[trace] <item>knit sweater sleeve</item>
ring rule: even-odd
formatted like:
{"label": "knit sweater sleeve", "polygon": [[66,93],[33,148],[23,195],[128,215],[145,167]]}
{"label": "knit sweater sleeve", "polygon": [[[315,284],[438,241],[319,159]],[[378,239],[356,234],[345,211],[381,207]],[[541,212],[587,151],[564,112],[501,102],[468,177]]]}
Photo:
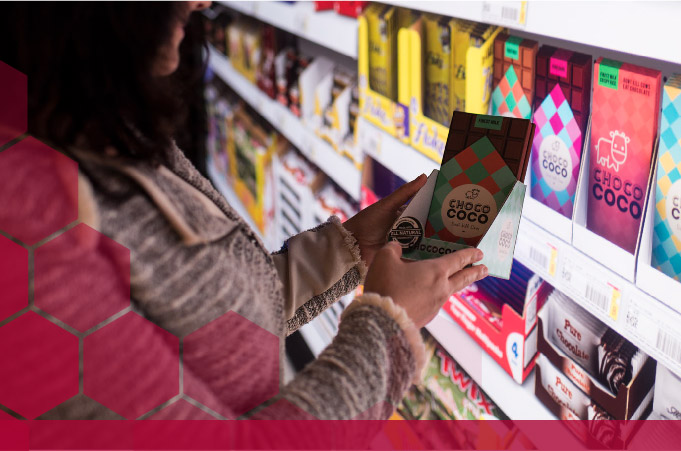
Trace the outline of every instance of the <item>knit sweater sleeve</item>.
{"label": "knit sweater sleeve", "polygon": [[366,275],[366,266],[360,257],[360,253],[354,237],[343,227],[338,218],[333,216],[325,223],[313,229],[291,237],[280,251],[273,254],[272,257],[283,286],[288,333],[293,332],[313,319],[341,297],[356,288]]}
{"label": "knit sweater sleeve", "polygon": [[419,380],[425,363],[425,350],[419,331],[402,308],[394,304],[390,298],[369,293],[358,297],[343,313],[338,333],[331,344],[289,384],[282,391],[282,400],[259,414],[255,418],[274,419],[306,417],[301,410],[319,419],[387,419],[400,401],[411,382]]}

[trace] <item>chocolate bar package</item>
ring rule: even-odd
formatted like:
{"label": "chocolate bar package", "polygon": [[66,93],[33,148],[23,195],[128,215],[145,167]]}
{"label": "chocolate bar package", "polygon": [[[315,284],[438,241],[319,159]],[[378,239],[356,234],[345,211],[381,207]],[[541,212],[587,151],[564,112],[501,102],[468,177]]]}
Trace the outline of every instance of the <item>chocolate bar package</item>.
{"label": "chocolate bar package", "polygon": [[601,338],[609,328],[596,318],[559,291],[554,291],[547,302],[550,310],[549,319],[549,338],[553,344],[561,350],[589,373],[594,376],[598,374],[599,361],[598,356],[598,348]]}
{"label": "chocolate bar package", "polygon": [[662,365],[658,363],[657,368],[654,392],[653,412],[659,415],[662,419],[673,420],[681,420],[681,378]]}
{"label": "chocolate bar package", "polygon": [[[493,46],[490,41],[497,30],[495,26],[458,19],[456,19],[453,36],[453,102],[454,110],[476,113],[486,113],[488,109],[492,86],[491,76],[493,59],[491,55]],[[481,94],[467,99],[467,93],[477,92]],[[484,47],[488,47],[490,51],[485,54]],[[471,89],[474,84],[478,89]],[[467,84],[471,85],[467,89]]]}
{"label": "chocolate bar package", "polygon": [[535,62],[538,46],[536,41],[524,39],[506,34],[499,34],[494,43],[494,61],[493,74],[494,90],[492,94],[492,114],[526,119],[530,119],[534,100],[535,78]]}
{"label": "chocolate bar package", "polygon": [[533,125],[527,121],[458,112],[454,112],[440,171],[437,178],[424,236],[454,243],[476,246],[488,230],[523,170],[527,166],[529,138]]}
{"label": "chocolate bar package", "polygon": [[397,19],[394,7],[373,3],[366,9],[369,39],[369,82],[371,89],[382,95],[396,101],[397,95]]}
{"label": "chocolate bar package", "polygon": [[425,42],[425,75],[424,112],[426,116],[444,125],[448,125],[454,107],[452,101],[452,24],[453,20],[444,17],[426,14],[424,18]]}
{"label": "chocolate bar package", "polygon": [[681,74],[676,74],[671,77],[664,86],[662,104],[662,114],[660,126],[660,138],[658,154],[655,196],[655,213],[652,255],[652,265],[670,277],[681,281]]}
{"label": "chocolate bar package", "polygon": [[659,71],[606,59],[599,57],[594,67],[593,100],[590,145],[590,163],[586,226],[590,230],[632,254],[635,250],[644,206],[659,118],[661,73]]}
{"label": "chocolate bar package", "polygon": [[[586,420],[588,417],[588,410],[591,403],[590,398],[575,385],[572,381],[556,368],[551,363],[544,355],[540,355],[537,362],[540,369],[541,379],[538,381],[554,402],[568,411],[567,415],[568,419],[577,419]],[[571,413],[575,417],[570,417]]]}
{"label": "chocolate bar package", "polygon": [[544,46],[538,52],[536,62],[536,88],[533,121],[537,125],[532,148],[531,191],[532,197],[568,218],[572,218],[577,183],[590,107],[591,79],[591,56],[548,46]]}
{"label": "chocolate bar package", "polygon": [[[621,387],[629,384],[642,368],[648,357],[644,352],[604,324],[562,293],[554,290],[548,301],[549,309],[549,340],[588,373],[606,387],[616,396]],[[571,370],[581,380],[586,380],[586,375],[578,375],[578,370]]]}

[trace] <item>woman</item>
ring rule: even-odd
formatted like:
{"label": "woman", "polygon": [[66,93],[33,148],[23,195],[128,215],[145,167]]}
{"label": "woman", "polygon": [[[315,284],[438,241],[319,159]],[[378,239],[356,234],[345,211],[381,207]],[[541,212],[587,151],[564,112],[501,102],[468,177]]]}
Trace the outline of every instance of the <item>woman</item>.
{"label": "woman", "polygon": [[[401,260],[401,249],[396,243],[384,244],[387,232],[403,205],[426,183],[423,175],[342,224],[335,217],[315,229],[290,238],[280,252],[269,254],[255,234],[177,149],[172,140],[179,111],[171,79],[179,64],[179,50],[190,13],[208,6],[206,2],[166,4],[140,4],[16,5],[3,16],[11,21],[3,29],[17,45],[0,56],[7,63],[27,73],[29,81],[29,132],[79,162],[79,219],[130,249],[131,296],[134,312],[182,339],[182,391],[150,408],[123,408],[121,404],[138,405],[140,398],[91,394],[86,348],[85,389],[44,417],[92,419],[116,417],[145,418],[156,412],[172,412],[163,418],[195,418],[198,408],[215,417],[303,418],[348,419],[363,414],[386,419],[411,382],[418,379],[425,360],[419,329],[431,320],[450,294],[487,275],[485,266],[469,266],[483,258],[480,250],[468,249],[433,260],[409,263]],[[278,367],[284,337],[308,322],[364,280],[364,292],[344,312],[337,336],[325,351],[287,385],[271,387],[264,378]],[[275,362],[255,361],[248,356],[261,351],[259,343],[241,316],[278,337],[279,354]],[[144,335],[132,345],[154,356],[175,351],[155,334]],[[157,387],[148,371],[121,367],[122,374],[152,391]],[[212,327],[230,311],[241,315],[227,327]],[[118,378],[112,377],[109,383],[114,391]],[[171,409],[176,402],[190,408]]]}

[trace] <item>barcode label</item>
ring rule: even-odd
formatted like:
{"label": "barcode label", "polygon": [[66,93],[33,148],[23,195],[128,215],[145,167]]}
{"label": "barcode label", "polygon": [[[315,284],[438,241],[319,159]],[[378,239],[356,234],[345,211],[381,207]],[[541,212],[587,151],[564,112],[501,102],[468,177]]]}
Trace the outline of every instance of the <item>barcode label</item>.
{"label": "barcode label", "polygon": [[676,362],[681,363],[681,342],[674,337],[662,330],[659,329],[657,339],[657,347],[661,352],[669,357]]}
{"label": "barcode label", "polygon": [[608,307],[609,297],[606,293],[588,284],[587,283],[585,293],[585,297],[592,303],[605,312],[609,311]]}
{"label": "barcode label", "polygon": [[484,1],[482,5],[482,15],[483,21],[487,21],[494,22],[500,25],[506,25],[514,27],[525,26],[527,10],[527,2],[521,1]]}
{"label": "barcode label", "polygon": [[546,270],[548,267],[549,257],[544,252],[533,246],[530,246],[529,252],[529,256],[531,260],[533,260],[536,264],[540,265],[543,270]]}
{"label": "barcode label", "polygon": [[501,10],[501,14],[502,18],[507,20],[516,21],[518,20],[519,12],[516,8],[511,8],[504,6],[502,6]]}

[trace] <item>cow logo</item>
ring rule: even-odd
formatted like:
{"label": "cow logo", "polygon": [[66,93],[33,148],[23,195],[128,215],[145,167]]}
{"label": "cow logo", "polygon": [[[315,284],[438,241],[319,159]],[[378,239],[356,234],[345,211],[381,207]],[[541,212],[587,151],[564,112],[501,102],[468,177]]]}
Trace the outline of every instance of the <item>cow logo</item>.
{"label": "cow logo", "polygon": [[414,217],[405,216],[396,221],[388,235],[388,241],[396,241],[405,250],[412,250],[419,244],[423,236],[423,228],[420,222]]}
{"label": "cow logo", "polygon": [[627,137],[625,133],[616,130],[609,132],[611,139],[600,137],[596,145],[597,157],[597,163],[609,169],[613,169],[618,173],[620,166],[627,160],[627,145],[630,141],[630,137]]}

